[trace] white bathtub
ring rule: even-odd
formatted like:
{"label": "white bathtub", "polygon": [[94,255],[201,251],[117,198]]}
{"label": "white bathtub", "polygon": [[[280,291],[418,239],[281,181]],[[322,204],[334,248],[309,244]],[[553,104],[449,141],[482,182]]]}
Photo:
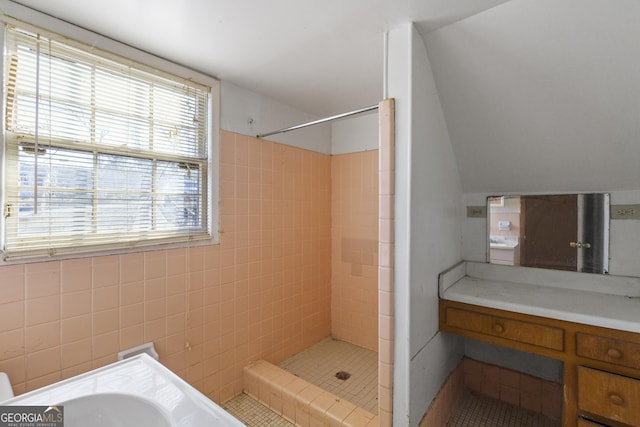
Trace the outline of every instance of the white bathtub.
{"label": "white bathtub", "polygon": [[24,394],[6,401],[1,405],[36,406],[64,406],[64,427],[116,427],[167,427],[244,426],[243,424],[168,369],[144,353],[136,356]]}

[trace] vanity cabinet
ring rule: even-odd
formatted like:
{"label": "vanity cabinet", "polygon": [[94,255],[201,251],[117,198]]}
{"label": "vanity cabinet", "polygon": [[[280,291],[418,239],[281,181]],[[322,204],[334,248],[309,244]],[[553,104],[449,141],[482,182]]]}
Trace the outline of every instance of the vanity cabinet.
{"label": "vanity cabinet", "polygon": [[544,317],[508,311],[477,305],[440,299],[440,330],[447,332],[557,359],[564,361],[564,382],[563,427],[588,427],[599,426],[622,427],[640,427],[640,334]]}

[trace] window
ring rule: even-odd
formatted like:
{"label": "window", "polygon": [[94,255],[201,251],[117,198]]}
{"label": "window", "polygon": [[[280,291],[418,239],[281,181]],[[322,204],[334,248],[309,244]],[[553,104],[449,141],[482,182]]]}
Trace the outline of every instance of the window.
{"label": "window", "polygon": [[4,152],[4,198],[3,251],[5,260],[130,248],[211,238],[211,217],[210,106],[211,88],[187,80],[150,71],[147,67],[70,42],[65,38],[7,24],[5,39],[4,75],[5,79]]}

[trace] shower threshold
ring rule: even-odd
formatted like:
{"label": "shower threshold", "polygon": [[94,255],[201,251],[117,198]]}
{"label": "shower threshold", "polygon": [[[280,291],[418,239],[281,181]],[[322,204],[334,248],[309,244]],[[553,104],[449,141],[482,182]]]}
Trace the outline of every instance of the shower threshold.
{"label": "shower threshold", "polygon": [[279,367],[287,371],[368,411],[374,414],[378,414],[378,402],[377,398],[378,386],[378,356],[376,352],[363,348],[347,342],[328,337],[299,353],[280,363]]}

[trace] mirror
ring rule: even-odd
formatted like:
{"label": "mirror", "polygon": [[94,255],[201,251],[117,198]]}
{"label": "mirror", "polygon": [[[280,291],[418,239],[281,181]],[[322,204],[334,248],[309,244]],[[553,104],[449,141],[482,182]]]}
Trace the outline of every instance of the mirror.
{"label": "mirror", "polygon": [[609,194],[603,193],[580,194],[507,196],[493,196],[487,198],[488,238],[488,262],[494,264],[513,265],[604,274],[608,273],[609,249]]}

